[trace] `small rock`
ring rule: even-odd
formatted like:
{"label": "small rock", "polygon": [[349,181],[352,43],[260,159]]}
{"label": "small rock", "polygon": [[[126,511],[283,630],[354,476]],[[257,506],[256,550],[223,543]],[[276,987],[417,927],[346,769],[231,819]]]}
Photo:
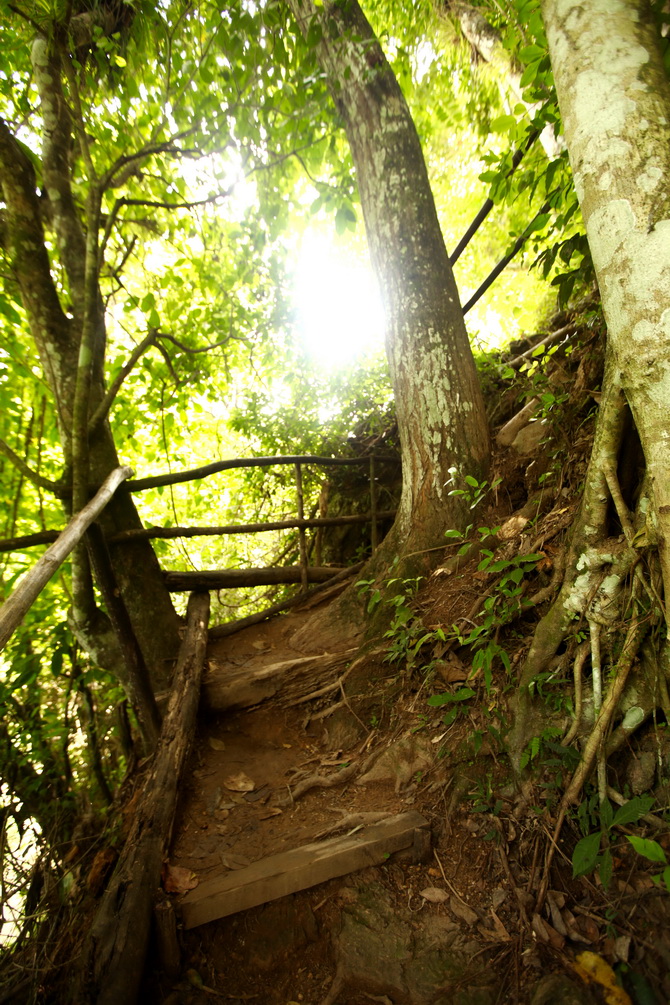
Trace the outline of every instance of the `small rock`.
{"label": "small rock", "polygon": [[424,772],[433,765],[434,752],[428,738],[414,734],[404,738],[390,746],[381,753],[369,771],[356,781],[356,785],[365,785],[373,782],[394,781],[396,794],[419,773]]}
{"label": "small rock", "polygon": [[656,770],[656,757],[654,753],[650,751],[642,751],[636,756],[632,758],[628,765],[626,774],[631,790],[634,795],[639,795],[647,791],[652,787]]}
{"label": "small rock", "polygon": [[587,990],[582,986],[577,985],[564,975],[551,975],[542,979],[537,986],[531,1000],[531,1005],[594,1005],[594,1000]]}
{"label": "small rock", "polygon": [[522,455],[529,455],[536,452],[539,448],[541,443],[549,436],[549,426],[545,419],[539,421],[533,422],[521,429],[512,443],[512,448],[518,453]]}

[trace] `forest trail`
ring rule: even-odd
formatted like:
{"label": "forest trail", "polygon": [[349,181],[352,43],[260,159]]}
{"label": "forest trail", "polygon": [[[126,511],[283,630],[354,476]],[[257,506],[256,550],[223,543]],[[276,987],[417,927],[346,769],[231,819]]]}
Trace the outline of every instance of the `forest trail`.
{"label": "forest trail", "polygon": [[[354,681],[346,681],[352,698],[328,715],[341,696],[340,688],[317,701],[294,703],[280,691],[253,708],[211,711],[203,716],[182,799],[163,885],[182,892],[268,856],[359,828],[379,818],[418,810],[430,823],[433,849],[421,863],[409,852],[273,902],[182,932],[182,980],[176,985],[157,971],[147,972],[146,999],[175,1005],[197,1005],[214,999],[270,1005],[369,1005],[370,1001],[406,1005],[492,1005],[497,1002],[571,1002],[577,1005],[598,1001],[567,978],[559,949],[540,944],[526,912],[536,868],[531,855],[543,823],[521,821],[529,796],[507,793],[506,814],[494,815],[461,800],[466,793],[491,791],[497,772],[495,758],[485,751],[476,759],[440,749],[445,730],[439,718],[428,719],[426,705],[377,651],[359,661],[367,677],[376,676],[374,703]],[[308,653],[292,643],[313,612],[309,610],[274,619],[209,645],[205,697],[218,693],[222,675],[256,674],[275,664],[287,665],[323,651],[315,634]],[[298,798],[300,782],[344,771],[354,775],[330,788],[314,787]],[[330,649],[325,661],[332,682],[342,675]],[[547,949],[556,975],[543,979],[548,963]],[[343,653],[351,661],[352,640],[346,638]],[[574,922],[591,924],[591,940],[594,926],[587,913]],[[369,771],[366,784],[357,784],[364,769]]]}

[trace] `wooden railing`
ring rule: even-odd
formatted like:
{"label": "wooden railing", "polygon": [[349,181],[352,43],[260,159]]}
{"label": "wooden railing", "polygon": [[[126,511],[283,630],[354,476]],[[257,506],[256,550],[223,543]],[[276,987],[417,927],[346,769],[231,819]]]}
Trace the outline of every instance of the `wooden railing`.
{"label": "wooden railing", "polygon": [[110,500],[121,483],[134,473],[130,467],[119,467],[110,474],[90,502],[77,514],[72,518],[65,529],[56,538],[55,542],[41,557],[36,564],[23,578],[18,586],[0,608],[0,651],[2,650],[43,588],[81,539],[86,531]]}
{"label": "wooden railing", "polygon": [[[156,487],[196,480],[232,469],[289,465],[294,467],[297,515],[295,519],[205,527],[150,527],[123,531],[108,537],[110,543],[141,539],[165,539],[257,533],[275,530],[298,529],[300,565],[283,568],[164,573],[168,589],[173,592],[197,589],[217,589],[241,586],[270,585],[297,582],[305,592],[309,583],[322,583],[339,579],[346,570],[330,567],[310,566],[306,531],[311,528],[369,523],[372,551],[379,545],[379,521],[393,519],[395,511],[378,511],[376,464],[386,462],[399,463],[398,457],[373,455],[361,458],[337,458],[314,455],[283,455],[274,457],[246,458],[221,461],[187,471],[130,480],[133,471],[128,467],[120,467],[110,474],[88,505],[72,518],[64,531],[44,531],[0,541],[0,552],[7,552],[44,544],[52,545],[24,577],[20,584],[0,608],[0,652],[50,578],[71,552],[123,482],[129,491],[137,492]],[[334,517],[304,518],[303,467],[308,464],[321,466],[368,465],[371,504],[369,513]],[[283,602],[277,609],[287,606],[289,602]]]}

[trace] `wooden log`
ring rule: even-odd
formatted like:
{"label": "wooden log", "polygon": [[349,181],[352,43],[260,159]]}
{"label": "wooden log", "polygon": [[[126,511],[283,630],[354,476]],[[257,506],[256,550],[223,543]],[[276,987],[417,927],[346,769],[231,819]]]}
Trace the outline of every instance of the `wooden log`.
{"label": "wooden log", "polygon": [[[302,580],[301,566],[286,567],[214,570],[198,572],[165,572],[164,577],[167,588],[172,592],[199,590],[213,590],[232,588],[288,584],[300,584]],[[341,567],[309,567],[307,571],[308,581],[318,583],[325,582],[341,572]]]}
{"label": "wooden log", "polygon": [[365,563],[361,562],[342,570],[324,583],[313,588],[306,594],[299,594],[287,600],[271,606],[251,615],[213,627],[210,631],[209,636],[210,640],[227,637],[250,626],[258,623],[299,604],[306,609],[328,598],[339,589],[345,588],[346,581],[358,573],[363,567]]}
{"label": "wooden log", "polygon": [[[201,467],[184,471],[148,477],[131,481],[128,486],[130,491],[142,491],[146,489],[197,480],[227,470],[258,467],[267,467],[299,463],[329,466],[368,464],[368,457],[348,458],[327,457],[315,455],[283,455],[271,457],[241,458],[215,462]],[[376,460],[400,465],[400,457],[391,455],[378,455]]]}
{"label": "wooden log", "polygon": [[[289,529],[352,525],[368,523],[373,519],[373,513],[344,516],[306,519],[302,521],[297,519],[217,526],[171,527],[154,526],[145,528],[135,528],[114,533],[107,538],[107,543],[118,543],[136,540],[157,539],[173,539],[269,532],[269,531]],[[0,553],[16,551],[51,543],[57,540],[60,532],[56,530],[49,530],[0,540]],[[376,520],[394,520],[397,510],[386,510],[376,513]]]}
{"label": "wooden log", "polygon": [[176,917],[174,907],[171,899],[164,891],[160,891],[154,906],[154,928],[156,939],[157,954],[161,970],[171,979],[175,979],[179,974],[181,958],[180,946],[177,936]]}
{"label": "wooden log", "polygon": [[335,687],[340,673],[351,660],[359,648],[353,647],[339,652],[297,657],[254,668],[245,667],[233,668],[227,665],[223,671],[212,670],[207,676],[203,688],[205,703],[210,710],[219,712],[254,706],[275,696],[282,705],[293,705],[326,683]]}
{"label": "wooden log", "polygon": [[24,576],[19,585],[0,608],[0,651],[2,650],[45,585],[75,547],[91,524],[108,503],[121,483],[134,473],[130,467],[118,467],[110,474],[96,493],[93,499],[78,513],[73,517],[55,542],[40,558],[33,568]]}
{"label": "wooden log", "polygon": [[206,647],[209,612],[209,593],[191,594],[188,605],[186,634],[180,650],[167,711],[163,721],[159,742],[125,846],[87,938],[81,958],[80,980],[76,983],[73,1004],[130,1005],[136,1002],[147,949],[152,912],[163,860],[169,844],[181,778],[194,733]]}
{"label": "wooden log", "polygon": [[410,811],[361,829],[354,834],[316,842],[265,858],[247,867],[207,881],[185,895],[181,902],[181,910],[185,929],[189,929],[271,901],[361,869],[384,862],[390,854],[412,847],[417,843],[416,831],[428,829],[428,821],[416,811]]}

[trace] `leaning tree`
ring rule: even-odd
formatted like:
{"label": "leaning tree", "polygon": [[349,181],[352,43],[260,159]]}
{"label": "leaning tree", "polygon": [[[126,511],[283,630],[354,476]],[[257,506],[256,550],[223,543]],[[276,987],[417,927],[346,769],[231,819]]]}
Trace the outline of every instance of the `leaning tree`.
{"label": "leaning tree", "polygon": [[[50,492],[68,515],[79,511],[127,451],[170,463],[187,432],[179,430],[179,414],[195,397],[215,398],[226,390],[225,372],[241,345],[250,350],[267,337],[278,295],[270,287],[274,264],[267,250],[269,227],[254,220],[216,215],[242,175],[284,160],[295,136],[270,139],[278,102],[268,53],[269,35],[243,6],[169,4],[137,11],[133,5],[0,2],[0,253],[3,267],[0,324],[10,365],[3,364],[0,392],[7,434],[0,443],[5,472],[17,471],[15,510],[22,510],[31,492],[39,492],[38,520],[58,510],[43,501]],[[126,681],[128,661],[146,665],[154,688],[164,689],[178,645],[179,622],[150,542],[131,535],[142,526],[132,496],[122,487],[102,514],[100,530],[72,558],[70,627],[97,665]],[[17,375],[40,388],[38,418],[25,421],[26,404],[18,400]],[[134,654],[119,641],[131,628],[137,642]],[[128,617],[109,613],[118,592]],[[310,90],[304,88],[299,100],[310,101]]]}

